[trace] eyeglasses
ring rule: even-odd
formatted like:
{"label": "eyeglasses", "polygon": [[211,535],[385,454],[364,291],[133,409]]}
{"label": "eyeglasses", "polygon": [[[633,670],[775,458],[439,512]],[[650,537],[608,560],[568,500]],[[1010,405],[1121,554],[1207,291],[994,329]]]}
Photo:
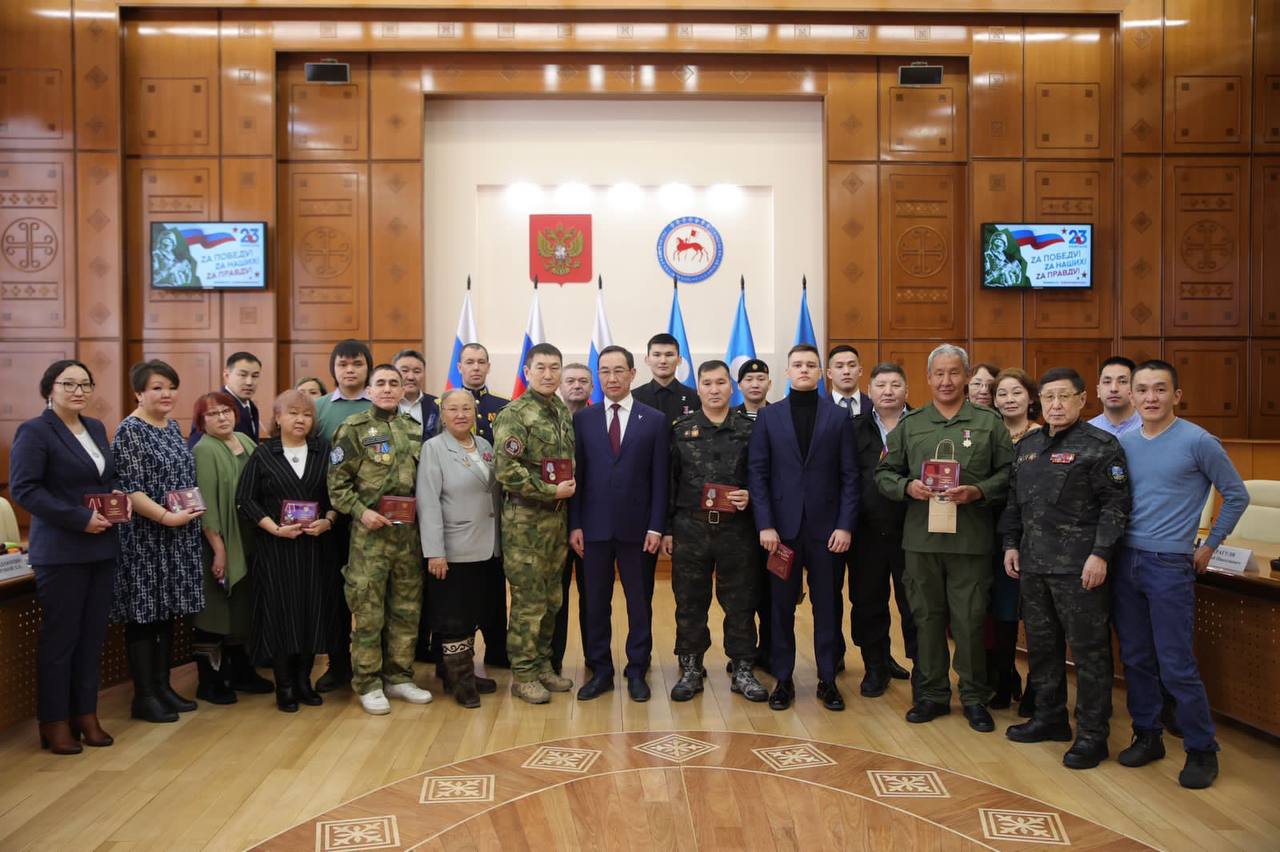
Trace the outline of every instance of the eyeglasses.
{"label": "eyeglasses", "polygon": [[95,389],[95,384],[90,382],[59,381],[54,383],[65,392],[69,394],[73,393],[78,390],[87,395],[93,393]]}
{"label": "eyeglasses", "polygon": [[225,408],[207,410],[205,413],[206,418],[211,417],[217,418],[224,417],[232,417],[233,413],[231,409]]}
{"label": "eyeglasses", "polygon": [[1069,393],[1063,392],[1061,393],[1043,393],[1039,395],[1040,401],[1044,404],[1049,405],[1060,402],[1065,403],[1070,401],[1079,396],[1080,392],[1073,392]]}

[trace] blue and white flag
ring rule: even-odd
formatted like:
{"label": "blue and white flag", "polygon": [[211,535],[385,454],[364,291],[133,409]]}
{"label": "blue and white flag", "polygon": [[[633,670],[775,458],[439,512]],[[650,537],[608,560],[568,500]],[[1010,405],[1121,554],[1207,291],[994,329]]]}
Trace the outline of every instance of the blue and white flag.
{"label": "blue and white flag", "polygon": [[[802,299],[799,314],[794,344],[806,343],[818,347],[818,344],[810,314],[807,301],[807,280],[802,279]],[[820,374],[817,389],[820,396],[825,393],[825,384]],[[787,386],[789,393],[790,387],[789,380]],[[821,354],[819,360],[821,364]]]}
{"label": "blue and white flag", "polygon": [[603,301],[602,277],[598,276],[598,286],[596,312],[589,348],[588,365],[592,381],[591,404],[600,404],[604,398],[602,384],[598,377],[598,371],[599,353],[605,348],[613,344]]}
{"label": "blue and white flag", "polygon": [[725,358],[730,368],[730,378],[733,388],[731,407],[742,404],[744,399],[737,383],[738,370],[748,361],[757,358],[745,303],[745,280],[740,278],[740,297],[734,322],[730,336]]}
{"label": "blue and white flag", "polygon": [[467,287],[459,319],[449,365],[445,388],[450,389],[463,387],[463,381],[458,366],[464,345],[477,342],[478,338],[472,307],[469,296],[471,281],[468,275]]}
{"label": "blue and white flag", "polygon": [[691,379],[693,368],[693,364],[682,315],[678,300],[678,285],[673,278],[673,298],[669,322],[668,333],[676,339],[681,360],[674,377],[682,383],[691,386]]}
{"label": "blue and white flag", "polygon": [[516,375],[511,400],[518,399],[527,389],[527,384],[523,372],[523,367],[528,352],[534,345],[545,342],[545,334],[541,317],[537,289],[537,282],[535,278],[534,285],[533,298],[525,332],[516,365]]}

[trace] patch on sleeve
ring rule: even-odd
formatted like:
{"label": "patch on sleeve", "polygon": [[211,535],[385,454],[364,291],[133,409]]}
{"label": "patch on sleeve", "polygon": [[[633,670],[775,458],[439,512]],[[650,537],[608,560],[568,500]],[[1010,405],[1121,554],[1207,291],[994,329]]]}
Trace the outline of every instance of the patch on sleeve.
{"label": "patch on sleeve", "polygon": [[330,461],[332,465],[336,465],[341,464],[345,457],[344,449],[340,446],[336,446],[332,448],[330,455]]}
{"label": "patch on sleeve", "polygon": [[1120,464],[1112,464],[1109,469],[1108,474],[1111,480],[1117,484],[1124,483],[1127,479],[1127,474],[1124,466]]}
{"label": "patch on sleeve", "polygon": [[503,449],[506,454],[513,458],[518,458],[524,453],[524,444],[517,436],[511,435],[504,440],[503,445]]}

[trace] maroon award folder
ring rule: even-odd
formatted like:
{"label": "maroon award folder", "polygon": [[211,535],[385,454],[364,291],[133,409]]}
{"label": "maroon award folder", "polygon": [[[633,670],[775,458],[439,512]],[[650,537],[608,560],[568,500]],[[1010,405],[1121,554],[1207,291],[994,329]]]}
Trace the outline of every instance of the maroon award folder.
{"label": "maroon award folder", "polygon": [[703,511],[716,511],[728,513],[733,513],[737,511],[736,507],[729,501],[728,496],[730,492],[739,490],[739,486],[717,483],[705,483],[702,488],[700,507]]}
{"label": "maroon award folder", "polygon": [[922,468],[921,481],[929,490],[937,492],[943,492],[960,484],[961,465],[958,461],[933,459],[923,463]]}
{"label": "maroon award folder", "polygon": [[788,580],[792,570],[795,553],[793,549],[780,542],[774,553],[769,556],[766,566],[767,570],[784,580]]}
{"label": "maroon award folder", "polygon": [[95,510],[112,524],[129,522],[129,497],[124,494],[108,493],[86,494],[84,500],[85,507]]}
{"label": "maroon award folder", "polygon": [[543,460],[540,465],[542,482],[556,484],[574,479],[572,459],[560,458]]}
{"label": "maroon award folder", "polygon": [[394,496],[387,495],[380,498],[377,512],[394,524],[411,524],[416,523],[416,501],[414,497]]}
{"label": "maroon award folder", "polygon": [[187,509],[198,511],[203,511],[207,508],[199,487],[191,487],[168,492],[165,497],[166,508],[173,513]]}
{"label": "maroon award folder", "polygon": [[319,503],[315,501],[286,500],[282,502],[280,524],[284,526],[299,524],[305,527],[315,522],[319,515]]}

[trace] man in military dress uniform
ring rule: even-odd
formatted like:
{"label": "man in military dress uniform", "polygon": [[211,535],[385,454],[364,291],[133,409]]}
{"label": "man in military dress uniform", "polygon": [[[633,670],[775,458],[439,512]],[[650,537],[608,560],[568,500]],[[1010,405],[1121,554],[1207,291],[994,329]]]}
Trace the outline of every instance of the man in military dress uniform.
{"label": "man in military dress uniform", "polygon": [[419,536],[415,520],[395,524],[378,511],[383,496],[413,497],[422,439],[420,425],[397,408],[403,392],[400,373],[390,364],[375,366],[368,381],[372,405],[367,411],[349,416],[336,431],[327,480],[332,507],[353,519],[348,563],[343,570],[345,598],[355,621],[351,632],[352,684],[366,712],[379,716],[390,712],[388,696],[423,705],[433,697],[412,682],[412,667],[422,599],[423,571]]}
{"label": "man in military dress uniform", "polygon": [[[877,468],[876,479],[881,493],[893,500],[908,501],[902,545],[907,554],[904,581],[917,628],[919,684],[917,701],[905,716],[910,723],[923,723],[950,712],[948,624],[955,640],[955,664],[965,716],[971,728],[981,732],[994,731],[994,723],[986,706],[993,693],[986,676],[983,627],[992,579],[991,552],[995,539],[995,520],[988,505],[1005,499],[1013,448],[1008,431],[993,410],[967,402],[963,394],[969,367],[967,352],[953,345],[943,343],[930,353],[927,366],[932,403],[902,414],[895,429],[888,433],[886,455]],[[938,448],[944,439],[952,441],[960,468],[960,482],[941,493],[953,506],[939,500],[921,479],[923,463],[939,456]],[[953,511],[954,532],[930,532],[930,517],[935,512],[944,516]]]}
{"label": "man in military dress uniform", "polygon": [[493,423],[498,413],[510,403],[509,399],[491,393],[487,386],[487,377],[491,369],[491,365],[487,348],[480,343],[470,342],[461,348],[457,366],[465,388],[471,392],[477,403],[477,419],[475,431],[492,443],[493,435]]}
{"label": "man in military dress uniform", "polygon": [[650,382],[633,390],[633,396],[637,401],[663,412],[671,424],[677,419],[696,410],[700,405],[697,393],[676,378],[681,359],[678,341],[669,333],[659,333],[650,338],[647,344],[645,362],[654,377]]}
{"label": "man in military dress uniform", "polygon": [[[697,371],[701,410],[676,420],[670,444],[670,504],[668,528],[673,533],[663,538],[663,551],[672,557],[672,583],[676,606],[676,651],[682,675],[671,691],[671,700],[686,701],[703,690],[703,657],[711,644],[708,619],[714,573],[716,595],[724,612],[724,642],[732,673],[731,690],[754,702],[767,701],[768,691],[755,677],[752,670],[756,649],[754,614],[757,585],[761,582],[758,553],[762,553],[748,508],[747,453],[753,422],[743,414],[729,411],[732,388],[728,365],[718,359],[702,363]],[[735,511],[708,510],[704,503],[704,485],[736,486],[726,494]]]}
{"label": "man in military dress uniform", "polygon": [[554,482],[545,479],[543,461],[574,459],[575,452],[572,422],[565,404],[556,393],[560,383],[562,356],[556,347],[543,343],[529,348],[523,368],[528,391],[504,409],[495,421],[496,475],[505,492],[502,513],[502,547],[511,596],[510,622],[506,640],[513,674],[512,695],[535,705],[550,701],[549,691],[568,692],[573,682],[554,673],[551,663],[551,646],[556,615],[562,605],[562,576],[568,537],[565,503],[577,487],[573,479]]}
{"label": "man in military dress uniform", "polygon": [[1047,426],[1021,440],[1011,474],[1009,499],[1001,520],[1005,571],[1020,582],[1020,596],[1027,637],[1030,680],[1036,690],[1035,714],[1030,721],[1009,727],[1005,735],[1015,742],[1070,741],[1072,734],[1066,706],[1066,644],[1070,645],[1077,675],[1077,738],[1062,760],[1068,768],[1091,768],[1107,757],[1113,678],[1110,620],[1111,602],[1107,571],[1117,544],[1123,539],[1130,507],[1130,492],[1125,454],[1115,436],[1079,419],[1086,400],[1083,378],[1071,368],[1051,369],[1040,378],[1040,398]]}

